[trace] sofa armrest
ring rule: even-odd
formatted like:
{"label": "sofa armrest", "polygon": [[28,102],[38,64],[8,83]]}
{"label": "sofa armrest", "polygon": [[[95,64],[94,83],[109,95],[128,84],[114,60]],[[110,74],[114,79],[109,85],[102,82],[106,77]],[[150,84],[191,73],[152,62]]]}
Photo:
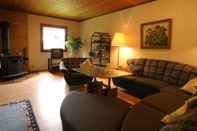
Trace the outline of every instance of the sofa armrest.
{"label": "sofa armrest", "polygon": [[87,58],[64,58],[62,59],[64,66],[65,67],[69,70],[72,70],[72,68],[79,68],[81,63],[85,61]]}

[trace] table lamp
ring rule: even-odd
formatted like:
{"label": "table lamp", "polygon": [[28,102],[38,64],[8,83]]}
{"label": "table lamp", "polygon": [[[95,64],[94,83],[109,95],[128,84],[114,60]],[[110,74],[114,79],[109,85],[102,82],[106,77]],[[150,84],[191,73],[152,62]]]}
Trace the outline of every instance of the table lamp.
{"label": "table lamp", "polygon": [[115,33],[113,37],[111,46],[119,47],[118,48],[118,54],[117,63],[117,67],[120,67],[120,59],[119,61],[120,53],[120,47],[125,45],[126,43],[125,34],[123,33],[118,32],[116,33]]}

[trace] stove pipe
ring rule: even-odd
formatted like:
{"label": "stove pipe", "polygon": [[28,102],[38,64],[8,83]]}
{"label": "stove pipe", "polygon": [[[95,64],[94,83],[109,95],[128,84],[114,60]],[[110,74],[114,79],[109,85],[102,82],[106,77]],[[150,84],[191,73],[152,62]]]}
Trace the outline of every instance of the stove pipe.
{"label": "stove pipe", "polygon": [[0,36],[1,38],[0,43],[2,50],[2,54],[5,56],[9,56],[10,54],[10,26],[9,22],[5,21],[1,21],[3,22],[0,22],[0,33],[1,31]]}

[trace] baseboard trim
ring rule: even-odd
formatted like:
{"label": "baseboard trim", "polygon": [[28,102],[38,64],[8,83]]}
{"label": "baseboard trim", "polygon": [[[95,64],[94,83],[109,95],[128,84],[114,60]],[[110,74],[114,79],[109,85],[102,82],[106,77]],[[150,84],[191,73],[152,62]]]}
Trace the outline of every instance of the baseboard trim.
{"label": "baseboard trim", "polygon": [[46,69],[42,69],[40,70],[30,70],[29,73],[33,73],[44,72],[49,71]]}

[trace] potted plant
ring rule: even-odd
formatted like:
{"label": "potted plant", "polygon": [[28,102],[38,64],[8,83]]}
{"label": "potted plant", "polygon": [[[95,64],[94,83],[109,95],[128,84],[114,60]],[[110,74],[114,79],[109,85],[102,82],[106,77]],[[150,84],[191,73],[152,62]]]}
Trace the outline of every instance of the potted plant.
{"label": "potted plant", "polygon": [[68,37],[65,43],[65,48],[67,48],[69,53],[72,55],[76,53],[79,49],[80,48],[81,48],[82,43],[80,38]]}

